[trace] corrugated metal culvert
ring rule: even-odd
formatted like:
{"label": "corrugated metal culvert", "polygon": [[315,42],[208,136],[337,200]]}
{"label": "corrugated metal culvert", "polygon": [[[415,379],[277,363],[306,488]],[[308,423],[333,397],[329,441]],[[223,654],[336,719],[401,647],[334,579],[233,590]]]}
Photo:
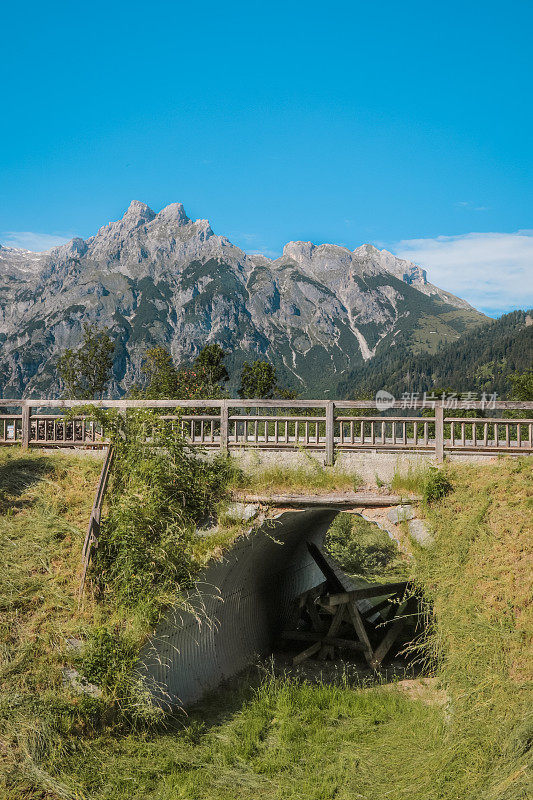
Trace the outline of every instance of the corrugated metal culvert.
{"label": "corrugated metal culvert", "polygon": [[321,545],[326,532],[337,512],[330,508],[286,512],[268,521],[248,536],[238,541],[222,560],[211,564],[188,597],[189,609],[173,609],[158,626],[152,640],[141,652],[140,669],[158,702],[171,706],[187,705],[199,699],[207,691],[215,688],[223,680],[236,674],[256,658],[271,651],[276,637],[287,623],[292,600],[302,592],[321,582],[324,577],[307,551],[307,540]]}

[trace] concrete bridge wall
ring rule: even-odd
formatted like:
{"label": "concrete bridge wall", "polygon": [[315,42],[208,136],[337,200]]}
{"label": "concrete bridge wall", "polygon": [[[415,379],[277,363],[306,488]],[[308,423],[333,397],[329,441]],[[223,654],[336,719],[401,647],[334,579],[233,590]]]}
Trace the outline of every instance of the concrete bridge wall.
{"label": "concrete bridge wall", "polygon": [[[434,453],[403,453],[366,450],[357,452],[347,451],[339,453],[335,460],[335,466],[343,470],[356,472],[369,484],[375,484],[376,475],[385,483],[390,482],[395,473],[406,474],[409,470],[436,464]],[[232,448],[231,454],[243,468],[256,469],[265,466],[308,467],[315,460],[317,464],[324,465],[324,454],[320,451],[307,452],[284,450],[274,450],[264,451],[241,448]],[[446,461],[453,463],[457,462],[487,464],[497,460],[498,454],[467,453],[447,454]]]}

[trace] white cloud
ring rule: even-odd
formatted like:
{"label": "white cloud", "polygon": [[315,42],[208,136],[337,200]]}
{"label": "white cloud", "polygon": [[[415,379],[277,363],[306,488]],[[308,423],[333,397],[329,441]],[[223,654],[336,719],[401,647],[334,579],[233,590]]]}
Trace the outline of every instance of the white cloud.
{"label": "white cloud", "polygon": [[430,282],[465,299],[475,307],[490,315],[497,315],[516,308],[530,308],[533,304],[533,230],[523,230],[515,233],[471,233],[454,236],[440,236],[435,238],[402,240],[390,247],[396,255],[417,263],[427,269]]}
{"label": "white cloud", "polygon": [[458,207],[470,210],[482,212],[480,211],[487,211],[491,209],[488,206],[478,205],[469,201],[458,201],[455,205]]}
{"label": "white cloud", "polygon": [[10,247],[23,249],[37,252],[41,252],[63,244],[71,240],[72,236],[65,236],[27,231],[6,231],[1,234],[0,243]]}
{"label": "white cloud", "polygon": [[265,248],[261,250],[251,250],[247,251],[249,255],[262,255],[274,260],[278,259],[282,255],[281,251]]}

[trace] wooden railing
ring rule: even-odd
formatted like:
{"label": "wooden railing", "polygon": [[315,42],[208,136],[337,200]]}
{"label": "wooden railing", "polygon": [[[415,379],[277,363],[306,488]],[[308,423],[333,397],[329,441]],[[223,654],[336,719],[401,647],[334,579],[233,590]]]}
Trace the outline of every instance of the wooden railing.
{"label": "wooden railing", "polygon": [[80,598],[83,593],[85,584],[88,566],[91,558],[93,548],[98,545],[98,539],[100,531],[100,525],[103,502],[114,454],[113,448],[109,445],[101,472],[86,534],[82,551],[82,572],[80,582],[79,592]]}
{"label": "wooden railing", "polygon": [[[373,401],[290,400],[222,400],[110,400],[94,401],[94,405],[104,408],[119,408],[126,414],[129,408],[162,409],[163,417],[178,428],[192,445],[223,450],[242,448],[324,450],[326,464],[333,464],[335,452],[354,450],[433,452],[439,463],[447,452],[533,453],[533,402],[501,401],[488,403],[481,401],[469,402],[469,408],[483,412],[481,417],[467,417],[459,410],[456,416],[437,401],[432,416],[420,416],[421,403],[407,409],[398,401],[390,410],[379,413]],[[76,407],[87,405],[86,401],[0,399],[0,407],[7,412],[0,416],[0,445],[20,444],[25,447],[69,447],[102,448],[108,444],[100,424],[84,415],[73,416]],[[529,418],[504,417],[501,412],[520,412]]]}

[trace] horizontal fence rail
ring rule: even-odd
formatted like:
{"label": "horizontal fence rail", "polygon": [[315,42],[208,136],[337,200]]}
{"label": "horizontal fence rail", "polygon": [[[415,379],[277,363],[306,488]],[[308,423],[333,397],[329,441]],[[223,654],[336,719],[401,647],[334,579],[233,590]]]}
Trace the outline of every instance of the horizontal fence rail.
{"label": "horizontal fence rail", "polygon": [[[194,446],[225,451],[239,448],[324,450],[326,464],[333,464],[335,453],[344,451],[433,452],[438,462],[442,461],[446,453],[533,453],[533,402],[503,401],[471,401],[468,408],[482,415],[475,417],[452,413],[437,400],[432,410],[414,404],[408,410],[398,401],[386,411],[380,411],[372,401],[220,399],[216,400],[99,400],[92,404],[101,408],[115,408],[127,414],[129,409],[159,409],[161,417],[177,429]],[[87,416],[87,401],[47,399],[1,399],[0,407],[0,445],[20,444],[24,447],[67,447],[102,448],[108,445],[102,424]]]}

